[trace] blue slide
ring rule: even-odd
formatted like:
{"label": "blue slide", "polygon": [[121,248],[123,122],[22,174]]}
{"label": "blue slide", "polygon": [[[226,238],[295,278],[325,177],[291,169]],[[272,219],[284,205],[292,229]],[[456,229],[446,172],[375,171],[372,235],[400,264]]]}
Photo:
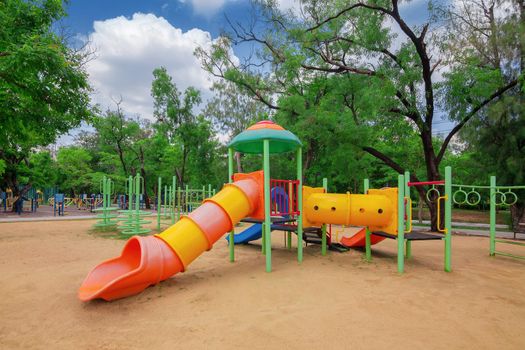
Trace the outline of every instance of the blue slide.
{"label": "blue slide", "polygon": [[[262,236],[262,225],[260,224],[254,224],[245,230],[235,235],[234,236],[234,244],[242,244],[247,243],[254,240],[260,239]],[[229,236],[230,235],[226,236],[226,239],[229,243]]]}
{"label": "blue slide", "polygon": [[[254,224],[238,234],[234,235],[234,244],[244,244],[254,240],[260,239],[262,236],[262,224]],[[274,187],[271,191],[271,195],[272,201],[279,206],[282,202],[283,208],[280,208],[286,212],[288,211],[288,196],[282,187]],[[229,235],[227,235],[226,239],[229,243]]]}

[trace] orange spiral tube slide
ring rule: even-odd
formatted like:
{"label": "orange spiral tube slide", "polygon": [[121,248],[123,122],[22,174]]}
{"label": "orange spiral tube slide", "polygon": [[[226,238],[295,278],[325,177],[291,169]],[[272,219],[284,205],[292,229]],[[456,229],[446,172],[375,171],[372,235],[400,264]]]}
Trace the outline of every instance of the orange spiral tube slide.
{"label": "orange spiral tube slide", "polygon": [[260,185],[254,178],[248,177],[233,183],[225,185],[223,189],[210,199],[206,199],[200,207],[158,235],[145,237],[136,236],[128,240],[120,256],[106,261],[95,267],[87,276],[79,288],[78,294],[79,300],[86,301],[99,298],[110,301],[139,293],[146,288],[185,270],[189,264],[205,251],[211,249],[214,243],[226,233],[232,230],[235,224],[245,217],[255,212],[259,204],[259,197],[262,192]]}

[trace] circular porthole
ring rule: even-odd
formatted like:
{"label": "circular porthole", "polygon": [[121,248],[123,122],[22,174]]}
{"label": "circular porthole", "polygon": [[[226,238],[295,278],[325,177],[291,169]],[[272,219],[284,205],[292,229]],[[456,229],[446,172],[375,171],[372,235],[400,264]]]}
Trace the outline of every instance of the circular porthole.
{"label": "circular porthole", "polygon": [[358,210],[362,213],[366,212],[365,211],[365,209],[363,208],[361,208]]}
{"label": "circular porthole", "polygon": [[316,211],[320,208],[317,206],[318,205],[314,206],[314,210],[316,210]]}
{"label": "circular porthole", "polygon": [[331,208],[332,211],[336,211],[336,208],[334,207]]}
{"label": "circular porthole", "polygon": [[379,208],[381,209],[378,209],[378,213],[381,214],[383,213],[383,209]]}

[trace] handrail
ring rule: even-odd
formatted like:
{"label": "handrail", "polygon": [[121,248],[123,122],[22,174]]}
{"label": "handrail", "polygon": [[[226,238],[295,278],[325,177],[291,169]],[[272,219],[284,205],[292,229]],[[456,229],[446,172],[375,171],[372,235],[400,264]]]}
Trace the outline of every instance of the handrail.
{"label": "handrail", "polygon": [[412,200],[410,197],[406,196],[405,195],[404,199],[408,201],[405,202],[405,212],[407,212],[406,208],[407,208],[407,204],[409,204],[408,207],[411,208],[407,211],[409,211],[409,214],[407,218],[408,222],[408,230],[403,231],[406,233],[408,233],[412,232],[412,210],[413,212],[412,205]]}
{"label": "handrail", "polygon": [[448,234],[446,226],[443,230],[441,228],[440,230],[441,224],[441,209],[440,200],[442,199],[446,200],[448,199],[447,195],[443,196],[438,197],[437,202],[437,226],[438,232],[444,233],[445,235]]}

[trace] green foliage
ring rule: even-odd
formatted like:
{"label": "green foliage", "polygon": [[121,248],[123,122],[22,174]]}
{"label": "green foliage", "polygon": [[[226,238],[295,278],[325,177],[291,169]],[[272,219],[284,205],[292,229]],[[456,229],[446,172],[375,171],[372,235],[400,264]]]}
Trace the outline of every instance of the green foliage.
{"label": "green foliage", "polygon": [[93,182],[93,172],[89,164],[92,158],[88,151],[81,148],[72,146],[73,147],[64,147],[59,150],[57,156],[57,165],[59,172],[59,177],[60,189],[66,193],[76,194],[85,193],[90,193],[96,186]]}
{"label": "green foliage", "polygon": [[35,188],[42,189],[49,187],[53,187],[56,185],[58,177],[57,167],[55,163],[51,157],[50,152],[46,151],[41,151],[43,152],[34,153],[30,156],[29,161],[29,172],[31,177],[30,181]]}
{"label": "green foliage", "polygon": [[0,161],[4,176],[0,185],[15,188],[15,195],[19,184],[30,180],[28,165],[28,159],[33,149],[51,144],[60,135],[77,126],[90,117],[89,100],[89,86],[83,64],[86,58],[84,54],[68,48],[63,39],[52,30],[52,25],[65,15],[62,1],[56,0],[29,1],[15,0],[5,0],[0,5],[0,81]]}

